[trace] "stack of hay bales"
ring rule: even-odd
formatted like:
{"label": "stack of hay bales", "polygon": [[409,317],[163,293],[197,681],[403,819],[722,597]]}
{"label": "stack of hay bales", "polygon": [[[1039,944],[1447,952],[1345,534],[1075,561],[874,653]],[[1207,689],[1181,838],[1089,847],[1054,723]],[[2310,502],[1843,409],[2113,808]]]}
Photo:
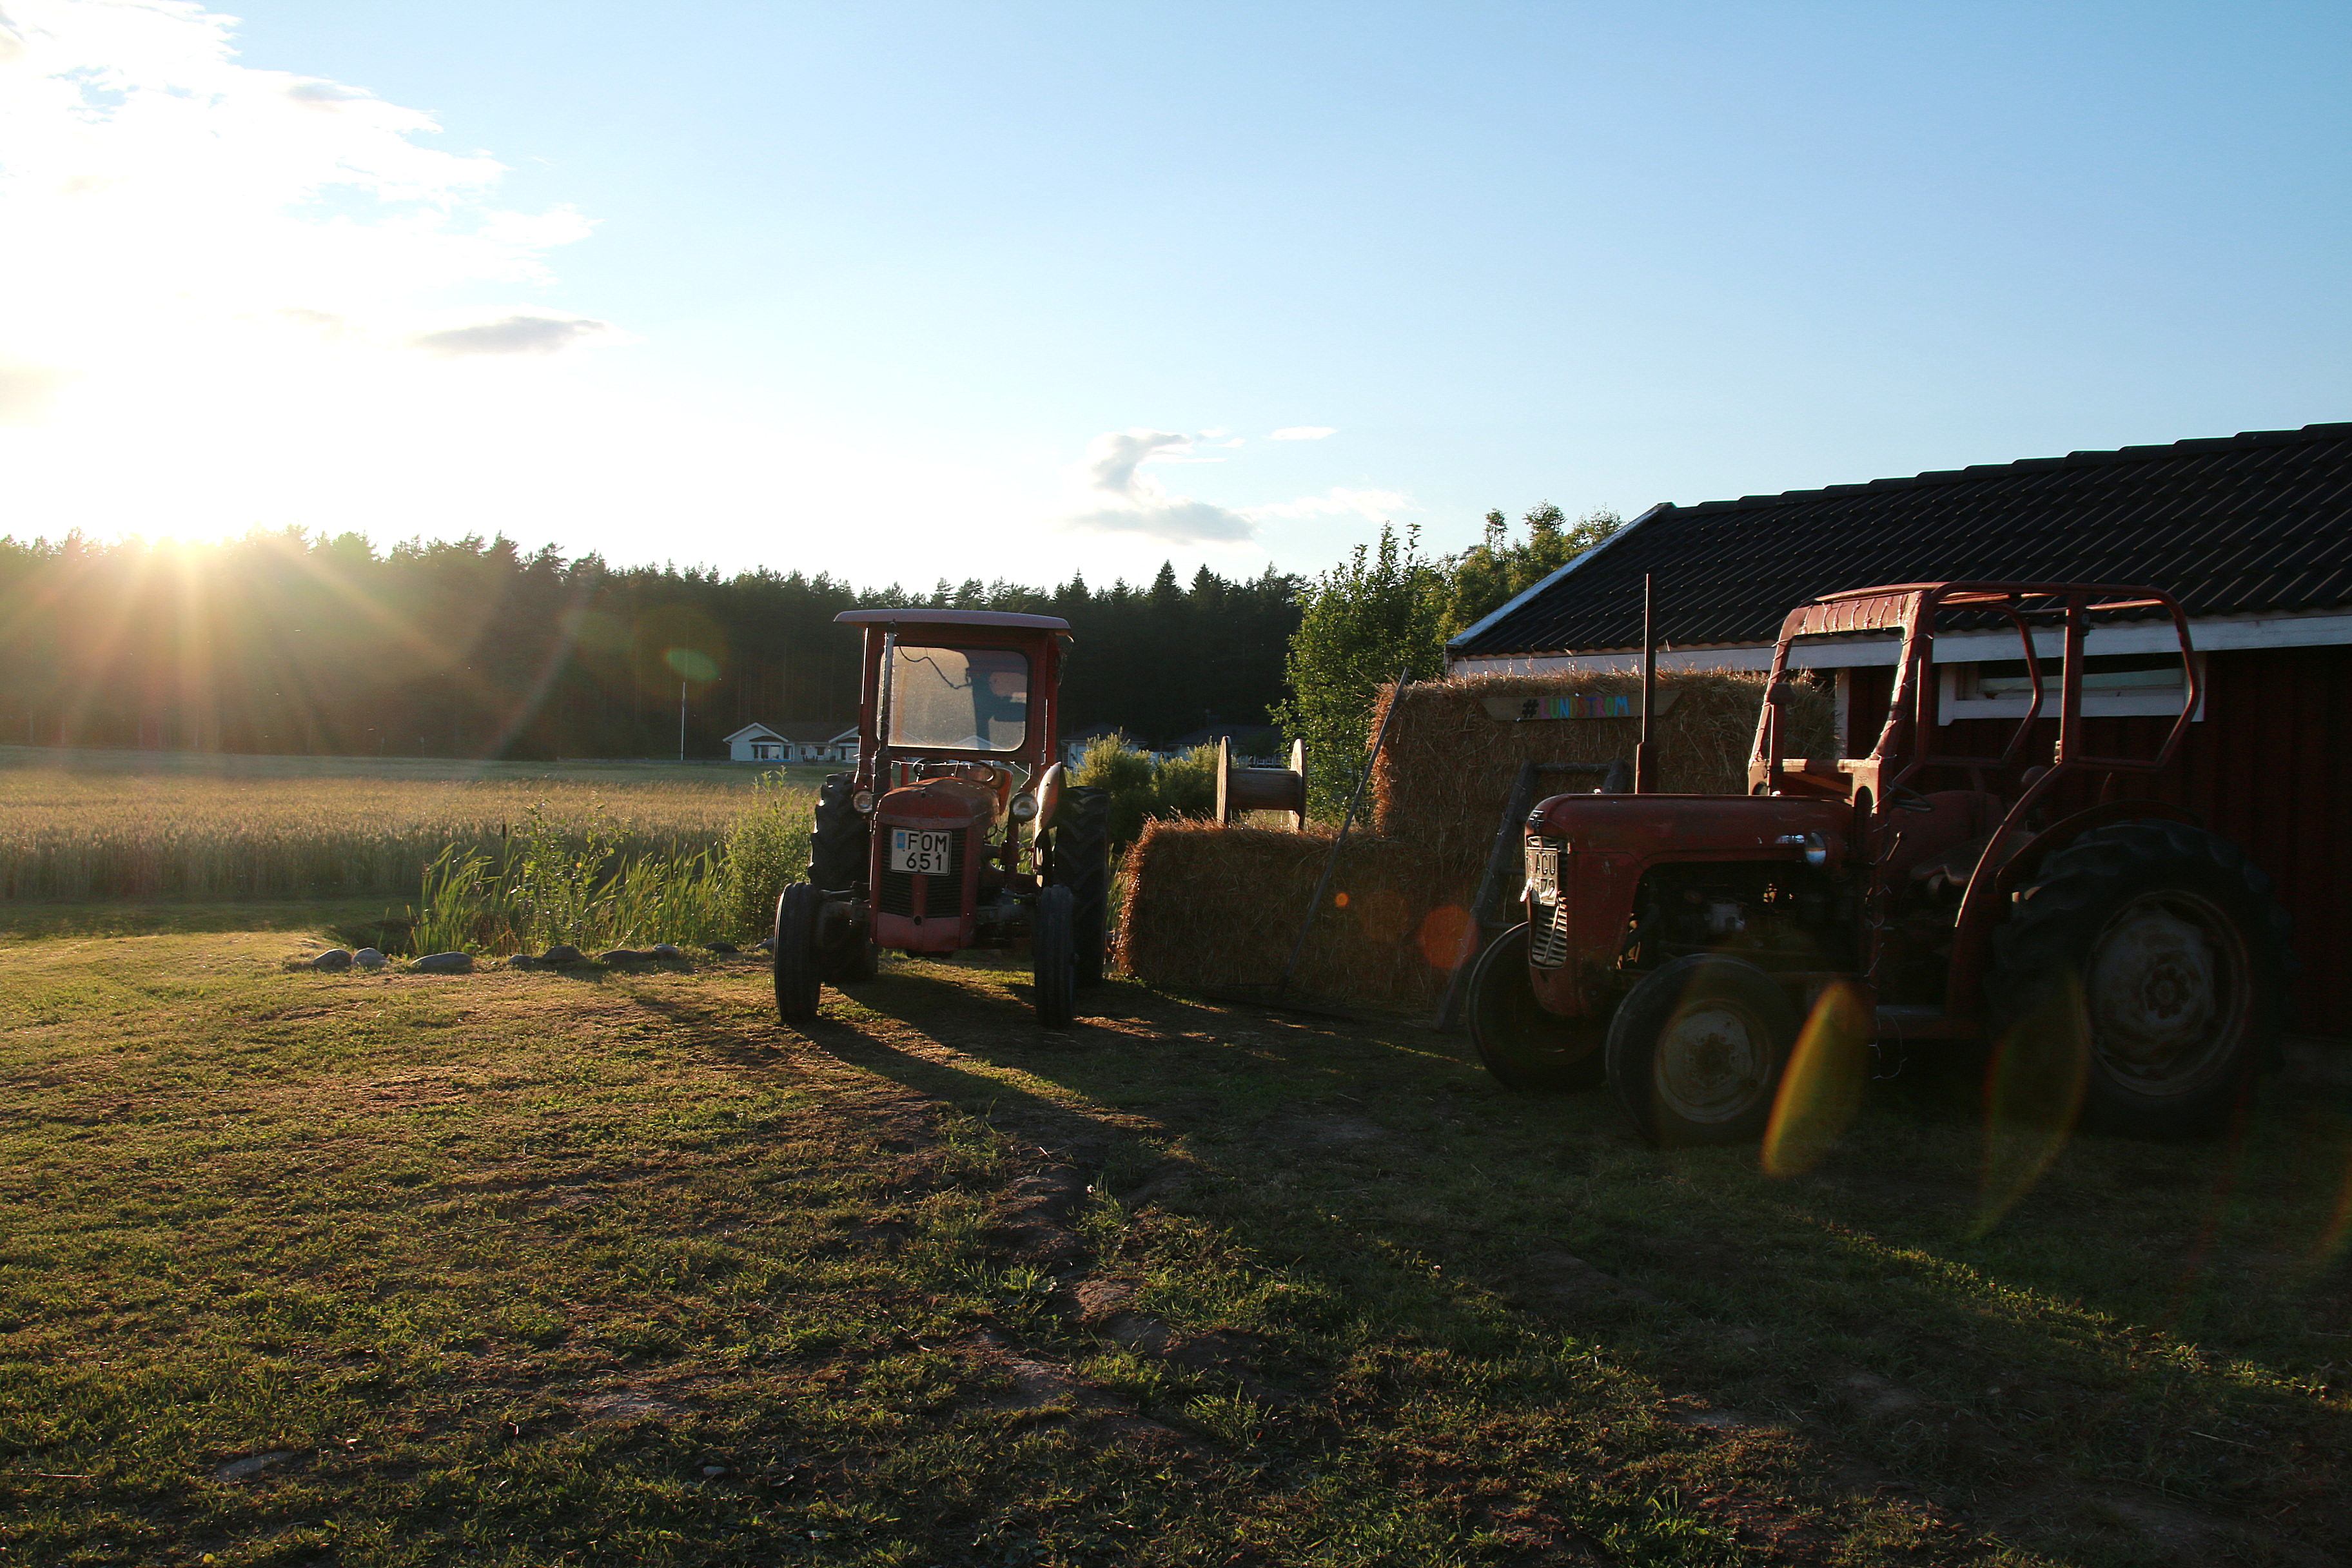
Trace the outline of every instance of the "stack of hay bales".
{"label": "stack of hay bales", "polygon": [[[1477,944],[1469,906],[1523,762],[1629,762],[1639,732],[1639,718],[1496,719],[1488,702],[1517,711],[1528,697],[1624,698],[1638,713],[1638,675],[1521,676],[1478,675],[1409,685],[1373,772],[1371,816],[1344,847],[1294,986],[1310,994],[1403,1006],[1428,1005]],[[1127,972],[1153,984],[1190,987],[1267,986],[1279,980],[1333,842],[1328,827],[1297,833],[1184,821],[1150,823],[1128,858],[1118,958]],[[1751,671],[1660,672],[1654,732],[1664,792],[1741,795],[1763,679]],[[1835,751],[1828,695],[1803,686],[1784,715],[1787,754],[1826,755]],[[1599,778],[1548,781],[1550,791],[1595,788]],[[1375,733],[1392,693],[1385,693],[1371,719]]]}
{"label": "stack of hay bales", "polygon": [[[1198,989],[1268,986],[1281,978],[1336,835],[1328,826],[1297,831],[1161,819],[1149,825],[1129,855],[1118,946],[1121,968],[1152,984]],[[1327,895],[1327,907],[1303,953],[1295,988],[1307,994],[1405,1005],[1423,999],[1428,974],[1445,973],[1461,959],[1471,887],[1437,858],[1415,844],[1355,833],[1345,848]]]}

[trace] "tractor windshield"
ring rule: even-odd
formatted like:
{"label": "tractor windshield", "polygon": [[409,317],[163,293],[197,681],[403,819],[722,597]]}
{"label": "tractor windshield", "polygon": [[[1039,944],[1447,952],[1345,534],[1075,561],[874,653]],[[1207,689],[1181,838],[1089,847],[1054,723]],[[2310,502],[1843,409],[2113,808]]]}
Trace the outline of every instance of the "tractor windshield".
{"label": "tractor windshield", "polygon": [[1029,664],[1026,655],[1010,650],[901,646],[893,648],[888,743],[895,747],[1008,752],[1019,750],[1024,742],[1028,721]]}

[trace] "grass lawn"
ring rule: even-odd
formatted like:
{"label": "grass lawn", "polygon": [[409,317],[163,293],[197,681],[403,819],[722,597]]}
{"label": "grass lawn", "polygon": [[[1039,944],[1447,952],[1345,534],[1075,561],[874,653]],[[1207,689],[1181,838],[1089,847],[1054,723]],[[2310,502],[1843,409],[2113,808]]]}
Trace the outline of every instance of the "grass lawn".
{"label": "grass lawn", "polygon": [[804,1035],[778,1028],[752,960],[629,973],[334,976],[286,970],[320,925],[318,910],[110,922],[52,910],[0,927],[0,1563],[2331,1563],[2352,1558],[2346,1453],[2352,1313],[2341,1257],[2352,1121],[2331,1090],[2278,1083],[2234,1139],[2190,1147],[2082,1140],[1997,1216],[1969,1117],[1882,1091],[1823,1165],[1791,1179],[1762,1176],[1753,1150],[1664,1156],[1636,1145],[1603,1099],[1517,1097],[1485,1080],[1452,1037],[1214,1008],[1114,983],[1073,1031],[1036,1031],[1014,969],[897,962]]}

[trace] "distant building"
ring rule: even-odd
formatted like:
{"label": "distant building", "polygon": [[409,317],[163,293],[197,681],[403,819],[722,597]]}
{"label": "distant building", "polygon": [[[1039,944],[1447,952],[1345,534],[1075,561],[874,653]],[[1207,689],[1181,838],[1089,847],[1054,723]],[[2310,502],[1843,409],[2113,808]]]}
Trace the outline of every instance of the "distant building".
{"label": "distant building", "polygon": [[731,760],[738,762],[787,763],[855,763],[858,750],[858,730],[825,721],[789,721],[777,726],[752,723],[725,738]]}

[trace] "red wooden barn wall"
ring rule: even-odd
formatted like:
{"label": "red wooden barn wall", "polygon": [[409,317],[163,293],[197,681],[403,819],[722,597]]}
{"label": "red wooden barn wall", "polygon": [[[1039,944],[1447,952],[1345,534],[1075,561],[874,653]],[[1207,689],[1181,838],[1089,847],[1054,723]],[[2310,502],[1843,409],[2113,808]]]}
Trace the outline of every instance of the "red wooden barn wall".
{"label": "red wooden barn wall", "polygon": [[[2352,1040],[2352,646],[2212,652],[2207,656],[2206,718],[2192,726],[2173,765],[2162,776],[2119,779],[2117,793],[2161,799],[2196,812],[2211,829],[2240,846],[2275,879],[2277,896],[2294,921],[2294,946],[2303,966],[2296,990],[2295,1033]],[[2097,753],[2151,756],[2172,721],[2157,718],[2105,718],[2086,720],[2086,743]],[[1885,713],[1891,668],[1854,669],[1850,686],[1848,734],[1865,751]],[[1999,751],[2014,724],[1978,719],[1950,724],[1938,749],[1971,755]]]}

